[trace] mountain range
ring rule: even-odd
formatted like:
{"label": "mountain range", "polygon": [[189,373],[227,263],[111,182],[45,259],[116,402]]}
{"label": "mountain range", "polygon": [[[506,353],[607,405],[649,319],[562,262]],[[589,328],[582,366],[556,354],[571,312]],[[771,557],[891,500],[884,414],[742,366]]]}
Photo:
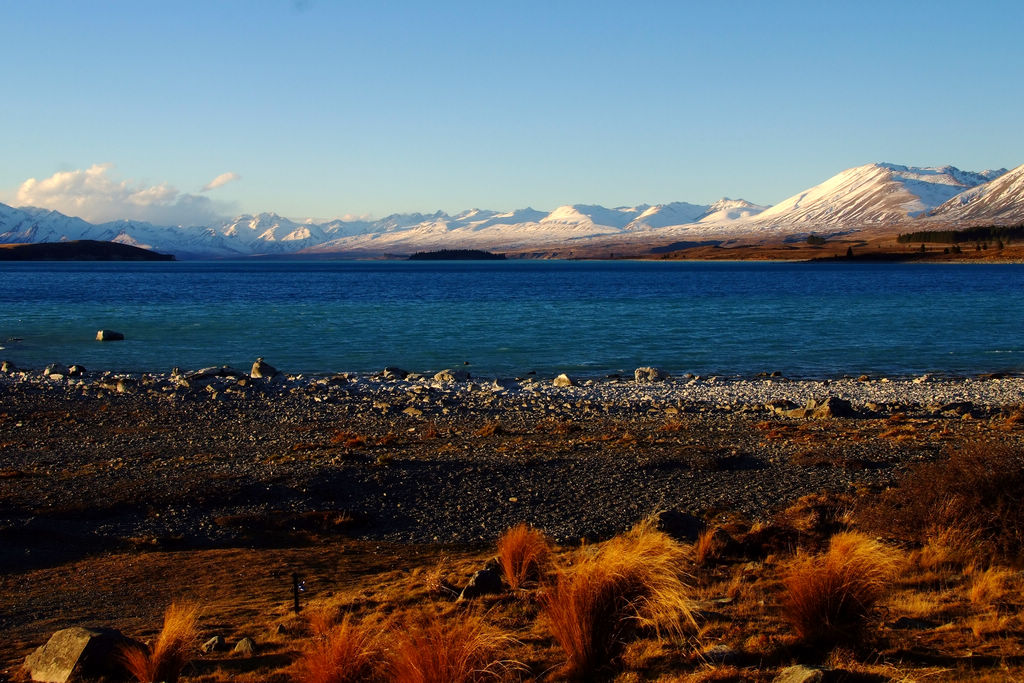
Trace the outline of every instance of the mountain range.
{"label": "mountain range", "polygon": [[548,212],[527,208],[504,212],[474,208],[457,214],[394,214],[378,220],[334,220],[322,223],[293,221],[273,213],[245,215],[206,226],[160,226],[138,221],[115,221],[96,225],[58,212],[32,207],[15,208],[0,203],[0,243],[27,243],[90,240],[111,241],[171,253],[180,258],[217,258],[262,255],[400,255],[428,249],[467,248],[516,251],[566,245],[667,243],[673,240],[748,237],[767,239],[792,235],[861,231],[910,224],[916,229],[928,224],[1015,224],[1024,222],[1024,167],[970,172],[950,166],[921,168],[885,163],[873,163],[848,169],[769,208],[740,199],[722,199],[710,205],[681,202],[613,208],[582,204],[562,206]]}

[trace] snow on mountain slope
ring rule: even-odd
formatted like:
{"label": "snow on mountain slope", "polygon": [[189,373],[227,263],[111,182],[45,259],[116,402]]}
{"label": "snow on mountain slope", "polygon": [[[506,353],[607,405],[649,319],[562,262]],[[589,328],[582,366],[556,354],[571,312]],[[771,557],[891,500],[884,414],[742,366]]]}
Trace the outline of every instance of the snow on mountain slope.
{"label": "snow on mountain slope", "polygon": [[654,239],[683,239],[760,234],[796,234],[831,228],[854,229],[909,220],[931,211],[934,218],[1024,220],[1024,165],[1008,173],[1004,169],[974,173],[952,167],[922,168],[879,163],[849,169],[768,209],[740,199],[722,199],[709,206],[683,202],[610,208],[588,204],[563,205],[548,213],[529,208],[503,212],[473,208],[451,216],[445,212],[393,214],[377,220],[296,221],[271,213],[241,216],[208,226],[168,227],[135,221],[117,221],[96,225],[52,211],[31,207],[17,209],[0,204],[0,242],[34,242],[88,239],[116,241],[174,254],[180,258],[233,257],[264,254],[331,253],[403,254],[439,248],[524,249],[604,242],[640,246]]}
{"label": "snow on mountain slope", "polygon": [[724,223],[746,219],[764,212],[768,207],[757,205],[742,199],[735,200],[724,198],[707,207],[707,212],[696,222],[705,223]]}
{"label": "snow on mountain slope", "polygon": [[[895,222],[918,216],[934,208],[963,191],[987,181],[989,177],[981,174],[965,172],[950,166],[938,168],[921,168],[879,163],[851,168],[840,173],[821,184],[797,194],[762,212],[751,220],[755,225],[766,227],[832,226],[855,227]],[[987,173],[998,175],[1001,171]]]}
{"label": "snow on mountain slope", "polygon": [[82,219],[66,216],[55,211],[30,207],[17,209],[0,203],[0,243],[49,242],[83,239],[85,234],[94,227]]}
{"label": "snow on mountain slope", "polygon": [[577,204],[569,206],[560,206],[539,221],[542,224],[554,224],[588,226],[605,226],[617,229],[622,229],[627,225],[640,213],[649,207],[633,208],[622,207],[609,209],[598,205]]}
{"label": "snow on mountain slope", "polygon": [[643,230],[663,228],[668,226],[685,224],[697,222],[708,213],[710,207],[706,205],[697,205],[684,202],[672,202],[672,203],[648,207],[643,211],[626,226],[626,230]]}
{"label": "snow on mountain slope", "polygon": [[937,218],[955,221],[967,220],[974,221],[986,220],[996,223],[1008,223],[1024,221],[1024,164],[988,182],[961,193],[950,199],[933,210],[929,215]]}

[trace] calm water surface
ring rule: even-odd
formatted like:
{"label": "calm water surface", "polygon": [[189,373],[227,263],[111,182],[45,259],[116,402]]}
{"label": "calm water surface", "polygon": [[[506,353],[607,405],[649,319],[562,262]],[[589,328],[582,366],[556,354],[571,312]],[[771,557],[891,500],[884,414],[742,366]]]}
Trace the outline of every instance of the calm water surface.
{"label": "calm water surface", "polygon": [[[949,265],[510,261],[502,262],[249,262],[35,263],[0,264],[0,283],[5,300],[0,315],[0,356],[22,367],[39,368],[51,362],[80,363],[91,369],[163,371],[226,364],[245,369],[257,355],[288,372],[371,371],[393,364],[421,373],[471,362],[470,370],[487,375],[565,372],[597,376],[651,364],[678,373],[751,375],[775,369],[794,377],[869,373],[904,374],[927,372],[962,374],[1024,369],[1024,265]],[[100,327],[124,332],[126,342],[100,343],[92,340]]]}

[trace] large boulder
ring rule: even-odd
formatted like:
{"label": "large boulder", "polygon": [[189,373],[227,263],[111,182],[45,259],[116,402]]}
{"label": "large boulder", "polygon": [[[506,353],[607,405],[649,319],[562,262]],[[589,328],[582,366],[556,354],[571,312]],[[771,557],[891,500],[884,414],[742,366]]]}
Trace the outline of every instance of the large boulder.
{"label": "large boulder", "polygon": [[557,387],[567,387],[574,386],[575,383],[567,374],[563,373],[555,377],[551,384]]}
{"label": "large boulder", "polygon": [[804,407],[791,407],[795,405],[787,401],[774,401],[766,404],[766,408],[781,417],[794,418],[802,418],[825,419],[858,417],[858,412],[849,401],[835,397],[829,397],[823,400],[810,399]]}
{"label": "large boulder", "polygon": [[64,683],[102,677],[109,677],[115,680],[123,679],[126,674],[120,655],[125,647],[141,647],[140,643],[124,636],[116,629],[72,627],[55,632],[47,643],[26,657],[24,668],[31,680],[48,683]]}
{"label": "large boulder", "polygon": [[278,371],[272,366],[264,361],[262,357],[258,357],[253,364],[250,373],[250,377],[254,379],[271,379],[277,375]]}
{"label": "large boulder", "polygon": [[125,335],[122,333],[110,330],[101,329],[97,331],[95,339],[98,341],[117,341],[125,339]]}
{"label": "large boulder", "polygon": [[470,374],[466,370],[446,369],[436,373],[433,377],[433,379],[438,382],[450,382],[465,381],[470,378]]}
{"label": "large boulder", "polygon": [[458,600],[463,601],[472,599],[487,594],[501,593],[504,589],[501,570],[497,563],[491,562],[484,568],[477,571],[473,574],[469,582],[460,593]]}
{"label": "large boulder", "polygon": [[669,379],[669,373],[661,369],[653,367],[645,366],[636,368],[634,374],[635,381],[638,383],[644,383],[662,381]]}

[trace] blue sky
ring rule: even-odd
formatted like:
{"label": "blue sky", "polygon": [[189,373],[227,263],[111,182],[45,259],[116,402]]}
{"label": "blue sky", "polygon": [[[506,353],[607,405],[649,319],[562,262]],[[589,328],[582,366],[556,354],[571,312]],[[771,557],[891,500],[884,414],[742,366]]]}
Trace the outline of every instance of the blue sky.
{"label": "blue sky", "polygon": [[[220,214],[273,211],[298,219],[478,208],[552,208],[573,202],[618,205],[680,201],[707,203],[724,196],[772,204],[846,168],[874,161],[980,169],[1023,164],[1024,2],[708,2],[350,2],[309,1],[101,2],[35,0],[3,3],[4,40],[0,42],[4,95],[0,100],[0,201],[17,205],[30,202],[97,220],[123,216],[189,223]],[[220,175],[220,186],[202,190]]]}

